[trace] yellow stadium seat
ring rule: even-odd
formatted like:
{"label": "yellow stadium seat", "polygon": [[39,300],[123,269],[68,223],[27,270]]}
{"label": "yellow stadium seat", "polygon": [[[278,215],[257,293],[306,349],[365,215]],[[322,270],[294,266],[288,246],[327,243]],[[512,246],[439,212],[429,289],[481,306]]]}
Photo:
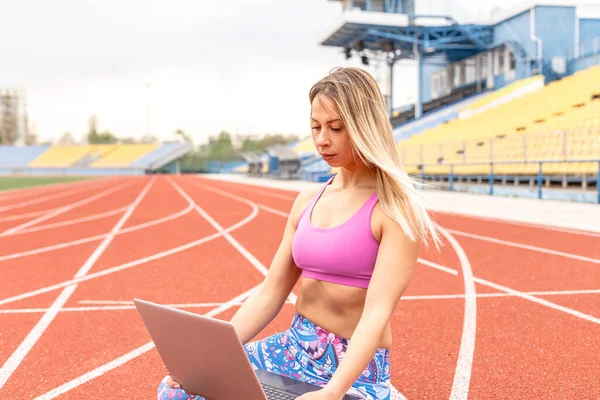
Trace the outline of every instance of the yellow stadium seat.
{"label": "yellow stadium seat", "polygon": [[536,75],[528,78],[522,79],[507,86],[493,92],[487,95],[483,98],[473,103],[461,110],[461,112],[475,111],[483,107],[488,106],[494,102],[499,100],[506,96],[519,90],[530,84],[539,84],[543,86],[544,76],[540,75]]}
{"label": "yellow stadium seat", "polygon": [[[397,143],[406,166],[417,164],[445,164],[478,163],[481,167],[460,168],[465,172],[490,170],[484,164],[493,161],[522,163],[511,165],[498,165],[494,167],[494,173],[519,174],[537,173],[538,165],[529,161],[551,160],[556,161],[581,160],[600,160],[600,90],[600,66],[595,66],[551,83],[536,91],[467,118],[453,120]],[[595,173],[598,167],[593,163],[550,163],[544,166],[544,172],[560,174],[577,173]],[[477,108],[488,103],[480,103]]]}
{"label": "yellow stadium seat", "polygon": [[30,167],[68,167],[72,166],[92,152],[94,150],[92,146],[66,145],[64,146],[60,145],[56,145],[51,147],[45,152],[38,157],[29,164]]}
{"label": "yellow stadium seat", "polygon": [[155,150],[159,146],[154,144],[121,144],[113,147],[110,151],[106,151],[98,160],[90,164],[91,167],[125,167],[133,162]]}
{"label": "yellow stadium seat", "polygon": [[317,154],[317,152],[314,146],[313,141],[311,137],[310,137],[303,140],[299,141],[293,149],[296,153],[300,154],[305,153],[313,153]]}
{"label": "yellow stadium seat", "polygon": [[245,173],[249,172],[249,166],[246,164],[244,164],[234,169],[235,172],[238,173]]}

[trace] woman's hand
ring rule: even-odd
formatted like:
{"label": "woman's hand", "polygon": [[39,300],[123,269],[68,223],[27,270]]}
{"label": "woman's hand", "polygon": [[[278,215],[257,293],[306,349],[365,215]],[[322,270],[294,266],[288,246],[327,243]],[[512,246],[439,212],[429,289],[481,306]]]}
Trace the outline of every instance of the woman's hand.
{"label": "woman's hand", "polygon": [[340,400],[344,396],[338,397],[333,394],[325,389],[315,391],[306,393],[295,399],[298,400]]}
{"label": "woman's hand", "polygon": [[171,376],[170,375],[167,381],[168,384],[171,389],[179,389],[183,391],[184,391],[184,393],[194,396],[201,396],[201,395],[196,393],[192,393],[183,389],[179,383],[174,380],[173,380]]}

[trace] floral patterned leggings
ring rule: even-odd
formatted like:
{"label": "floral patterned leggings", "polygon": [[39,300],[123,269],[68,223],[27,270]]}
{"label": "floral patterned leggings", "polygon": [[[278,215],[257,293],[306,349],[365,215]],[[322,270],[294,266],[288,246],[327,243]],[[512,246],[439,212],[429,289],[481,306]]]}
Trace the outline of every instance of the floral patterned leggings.
{"label": "floral patterned leggings", "polygon": [[[296,313],[293,318],[291,326],[288,330],[248,344],[244,346],[253,368],[276,373],[316,385],[323,386],[329,381],[343,357],[348,347],[349,341],[331,333],[318,326]],[[378,349],[372,360],[354,384],[348,393],[362,397],[368,400],[390,400],[390,372],[389,349]],[[180,389],[171,389],[167,383],[168,376],[161,381],[158,388],[157,400],[185,399],[190,400],[207,400],[203,397],[189,395]]]}

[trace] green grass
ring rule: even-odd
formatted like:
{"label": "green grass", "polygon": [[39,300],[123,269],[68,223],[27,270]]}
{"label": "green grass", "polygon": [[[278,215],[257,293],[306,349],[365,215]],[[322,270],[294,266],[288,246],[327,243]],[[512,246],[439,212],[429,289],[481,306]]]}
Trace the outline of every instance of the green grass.
{"label": "green grass", "polygon": [[23,177],[11,176],[7,177],[0,177],[0,192],[4,190],[20,189],[24,188],[47,185],[91,179],[95,179],[93,177],[63,176],[41,177]]}

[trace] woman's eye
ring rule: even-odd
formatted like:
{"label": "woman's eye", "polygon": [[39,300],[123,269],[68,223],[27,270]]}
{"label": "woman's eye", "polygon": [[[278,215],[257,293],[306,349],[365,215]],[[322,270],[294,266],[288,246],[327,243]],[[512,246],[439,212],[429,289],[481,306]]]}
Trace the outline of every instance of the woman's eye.
{"label": "woman's eye", "polygon": [[342,129],[340,128],[330,128],[334,131],[339,131]]}
{"label": "woman's eye", "polygon": [[314,129],[312,130],[319,129],[319,127],[315,127],[313,125],[312,129]]}

